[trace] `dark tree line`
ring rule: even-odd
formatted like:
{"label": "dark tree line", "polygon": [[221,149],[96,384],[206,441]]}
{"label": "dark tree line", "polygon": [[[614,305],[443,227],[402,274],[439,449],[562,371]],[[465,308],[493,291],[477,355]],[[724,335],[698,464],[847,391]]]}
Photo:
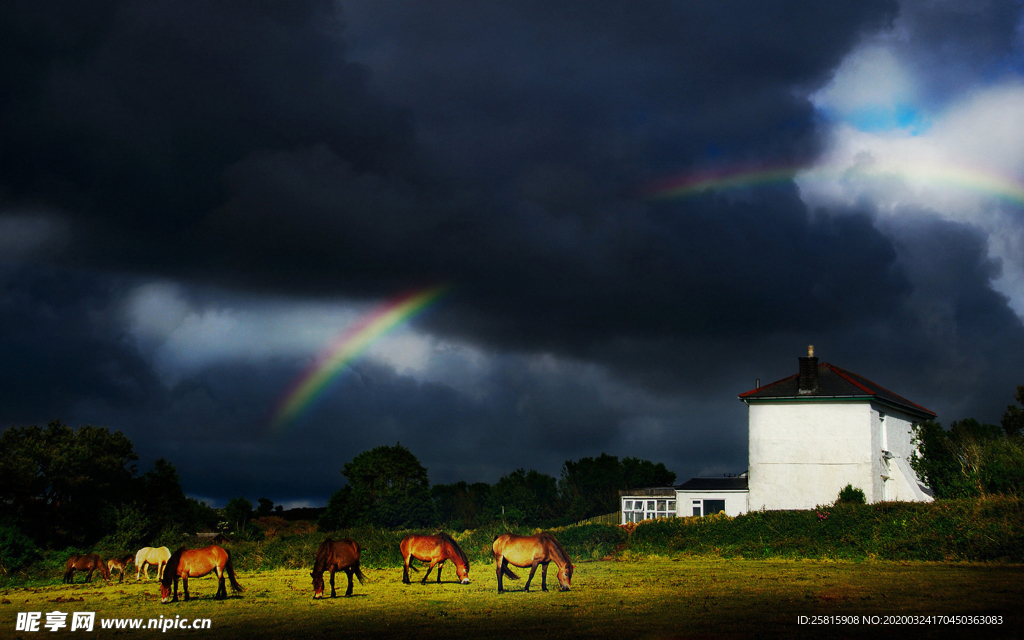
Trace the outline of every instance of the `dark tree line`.
{"label": "dark tree line", "polygon": [[217,518],[212,509],[184,495],[176,469],[165,459],[158,459],[150,470],[139,476],[133,443],[121,432],[93,426],[84,426],[75,430],[59,421],[52,421],[45,427],[12,427],[0,434],[0,523],[10,537],[12,530],[41,547],[89,547],[108,536],[111,543],[125,549],[163,534],[195,532]]}
{"label": "dark tree line", "polygon": [[458,529],[471,529],[493,521],[529,524],[573,522],[619,510],[619,490],[674,484],[676,475],[661,464],[635,458],[620,459],[603,453],[598,457],[565,462],[559,479],[535,470],[517,469],[502,477],[495,484],[461,482],[430,487],[426,470],[408,449],[397,444],[393,447],[384,446],[359,454],[341,470],[348,482],[331,497],[326,513],[320,519],[320,528],[328,530],[363,525],[386,527],[417,527],[443,525]]}
{"label": "dark tree line", "polygon": [[[1020,495],[1024,487],[1024,411],[1020,406],[1009,405],[999,426],[980,422],[972,418],[952,422],[949,429],[944,429],[938,421],[926,421],[914,426],[918,452],[911,460],[911,465],[938,498],[960,498],[999,494]],[[1024,405],[1024,385],[1019,385],[1014,398],[1020,405]]]}

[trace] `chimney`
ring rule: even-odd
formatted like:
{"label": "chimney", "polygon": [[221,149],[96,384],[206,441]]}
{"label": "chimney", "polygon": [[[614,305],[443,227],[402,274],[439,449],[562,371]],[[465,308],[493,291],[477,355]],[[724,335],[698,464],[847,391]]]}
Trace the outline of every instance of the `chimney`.
{"label": "chimney", "polygon": [[813,345],[808,345],[808,357],[799,357],[800,368],[799,372],[798,391],[801,394],[810,394],[817,390],[818,386],[818,359],[814,355]]}

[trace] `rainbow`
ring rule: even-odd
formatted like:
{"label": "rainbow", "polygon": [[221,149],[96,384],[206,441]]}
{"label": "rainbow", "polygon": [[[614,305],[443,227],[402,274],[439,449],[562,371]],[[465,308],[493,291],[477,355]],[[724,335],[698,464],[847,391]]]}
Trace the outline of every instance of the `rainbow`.
{"label": "rainbow", "polygon": [[436,302],[448,291],[448,287],[440,286],[423,289],[396,297],[363,317],[354,325],[337,336],[332,342],[291,386],[279,403],[270,422],[272,431],[279,431],[292,422],[318,398],[343,368],[364,353],[376,340],[424,311]]}
{"label": "rainbow", "polygon": [[860,167],[826,168],[795,165],[768,167],[740,167],[691,173],[676,178],[655,183],[644,191],[644,195],[650,200],[665,200],[689,197],[711,189],[723,191],[768,186],[794,180],[821,181],[852,179],[870,181],[899,179],[913,185],[931,188],[949,188],[978,193],[1024,208],[1024,185],[1019,178],[1014,178],[991,171],[947,164],[929,163],[909,163],[898,168]]}

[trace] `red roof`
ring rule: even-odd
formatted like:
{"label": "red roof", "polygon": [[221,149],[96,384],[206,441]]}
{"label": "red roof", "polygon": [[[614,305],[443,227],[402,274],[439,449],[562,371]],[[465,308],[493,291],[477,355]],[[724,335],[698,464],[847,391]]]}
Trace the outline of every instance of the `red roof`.
{"label": "red roof", "polygon": [[857,374],[847,371],[829,363],[820,363],[818,367],[818,385],[814,390],[801,392],[798,388],[799,373],[761,387],[740,394],[739,398],[745,402],[763,400],[800,399],[851,399],[860,398],[871,399],[903,409],[913,414],[932,419],[937,415],[932,411],[905,398]]}

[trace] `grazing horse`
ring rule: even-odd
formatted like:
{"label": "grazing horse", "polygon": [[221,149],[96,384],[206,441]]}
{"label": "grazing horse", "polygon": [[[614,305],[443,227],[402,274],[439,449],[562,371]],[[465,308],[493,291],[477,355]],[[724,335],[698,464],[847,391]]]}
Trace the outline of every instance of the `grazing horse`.
{"label": "grazing horse", "polygon": [[331,598],[336,597],[335,582],[335,573],[339,571],[345,571],[348,578],[348,586],[345,596],[351,596],[353,591],[353,576],[354,574],[362,585],[365,577],[360,570],[360,547],[356,541],[349,539],[343,539],[336,541],[326,538],[318,549],[311,575],[313,581],[314,599],[319,599],[323,597],[324,583],[323,575],[324,571],[330,571]]}
{"label": "grazing horse", "polygon": [[85,582],[91,582],[91,578],[94,571],[98,569],[106,582],[110,584],[110,574],[106,564],[98,554],[88,554],[84,555],[71,555],[66,562],[63,583],[73,583],[74,575],[75,570],[88,572]]}
{"label": "grazing horse", "polygon": [[133,561],[133,556],[129,555],[121,557],[108,559],[107,564],[108,572],[112,577],[113,570],[116,569],[120,572],[119,583],[122,583],[124,578],[125,570]]}
{"label": "grazing horse", "polygon": [[157,581],[162,580],[166,563],[172,555],[168,547],[164,546],[165,547],[155,548],[146,547],[139,550],[136,554],[134,562],[137,568],[136,580],[138,580],[141,571],[148,581],[148,565],[153,565],[157,567]]}
{"label": "grazing horse", "polygon": [[[469,584],[469,564],[467,556],[454,539],[444,532],[437,535],[411,535],[403,539],[400,544],[400,548],[404,561],[403,583],[410,584],[409,573],[412,558],[430,564],[421,582],[425,584],[432,569],[437,565],[437,583],[441,583],[441,571],[446,560],[452,560],[456,568],[457,577],[461,584]],[[415,567],[411,568],[416,571]]]}
{"label": "grazing horse", "polygon": [[495,538],[492,547],[495,560],[498,586],[498,594],[504,591],[502,577],[506,575],[514,580],[519,578],[508,567],[509,563],[520,568],[532,567],[525,585],[524,591],[529,591],[529,587],[538,565],[542,565],[542,590],[546,592],[546,574],[548,563],[554,561],[558,568],[558,578],[561,592],[569,590],[574,567],[568,555],[554,537],[549,534],[543,533],[538,535],[522,536],[511,534],[504,534]]}
{"label": "grazing horse", "polygon": [[[160,583],[161,603],[177,602],[178,581],[180,577],[183,584],[183,599],[189,601],[188,578],[193,577],[202,577],[213,571],[219,579],[218,590],[214,598],[219,600],[227,597],[224,578],[226,574],[230,580],[233,591],[238,592],[244,590],[236,581],[230,554],[218,545],[213,545],[196,550],[178,549],[168,560]],[[173,581],[173,597],[171,597],[171,585]]]}

